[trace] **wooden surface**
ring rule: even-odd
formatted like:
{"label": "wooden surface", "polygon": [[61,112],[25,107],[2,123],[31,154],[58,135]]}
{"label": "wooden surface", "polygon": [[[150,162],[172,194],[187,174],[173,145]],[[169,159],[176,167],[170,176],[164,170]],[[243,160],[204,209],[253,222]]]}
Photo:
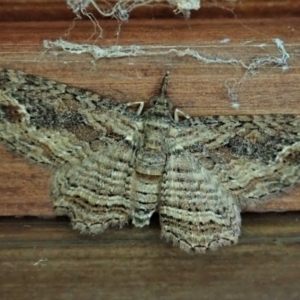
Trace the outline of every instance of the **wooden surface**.
{"label": "wooden surface", "polygon": [[[201,9],[191,11],[191,18],[205,19],[218,18],[267,18],[290,17],[300,17],[300,2],[296,0],[217,0],[201,0]],[[20,21],[44,21],[48,20],[53,21],[70,20],[74,18],[74,15],[70,8],[67,8],[66,1],[62,0],[1,0],[0,5],[0,20],[3,22]],[[143,19],[172,18],[183,19],[183,15],[174,13],[174,7],[170,6],[167,2],[159,1],[150,3],[145,0],[147,6],[139,6],[130,12],[130,19]],[[111,0],[103,1],[95,0],[96,3],[100,3],[102,9],[108,8],[115,4],[117,0]],[[92,13],[98,18],[102,17],[91,4],[87,11]]]}
{"label": "wooden surface", "polygon": [[109,230],[100,236],[83,236],[71,230],[69,224],[63,219],[52,220],[0,218],[0,291],[1,299],[46,299],[83,299],[87,300],[102,299],[124,299],[195,300],[233,299],[296,300],[300,299],[300,244],[299,231],[300,213],[291,213],[287,214],[243,214],[243,233],[238,245],[202,255],[189,255],[159,239],[159,225],[156,217],[153,221],[151,227],[140,229],[130,227],[119,230]]}
{"label": "wooden surface", "polygon": [[[134,11],[129,22],[120,24],[113,20],[101,20],[100,24],[104,30],[103,40],[89,39],[95,27],[87,20],[76,22],[69,35],[64,35],[72,24],[73,15],[62,0],[1,0],[0,8],[0,67],[17,69],[95,91],[122,101],[146,100],[158,90],[163,75],[170,70],[169,96],[174,100],[175,105],[193,116],[213,114],[241,114],[300,113],[300,54],[299,50],[300,14],[300,1],[288,0],[245,0],[241,1],[213,0],[201,0],[202,8],[185,21],[182,16],[174,16],[173,10],[163,5],[141,8]],[[242,236],[238,245],[204,255],[196,256],[186,254],[159,239],[160,230],[157,215],[152,219],[151,226],[140,229],[129,226],[121,230],[111,229],[99,236],[86,236],[72,230],[67,219],[20,218],[16,219],[2,216],[53,216],[49,193],[49,171],[28,165],[20,158],[14,156],[0,147],[0,284],[0,299],[131,299],[184,299],[193,300],[234,299],[295,300],[300,298],[300,239],[299,212],[275,214],[243,214]],[[208,65],[201,63],[190,57],[178,57],[174,53],[164,56],[148,56],[94,61],[90,55],[73,55],[55,51],[45,51],[42,45],[43,39],[55,40],[60,37],[81,43],[90,41],[102,46],[121,45],[154,45],[192,47],[205,57],[238,58],[248,63],[256,57],[281,55],[273,42],[274,37],[282,39],[289,54],[289,70],[284,73],[280,67],[269,66],[259,69],[255,76],[248,76],[238,91],[240,110],[233,109],[223,82],[227,80],[240,80],[245,74],[245,70],[237,65],[214,64]],[[300,210],[300,189],[257,209],[263,211]]]}
{"label": "wooden surface", "polygon": [[[58,51],[47,51],[41,46],[44,39],[55,40],[62,36],[70,26],[70,22],[5,22],[1,24],[0,45],[0,66],[15,69],[50,78],[97,92],[125,102],[141,100],[147,101],[158,90],[162,78],[166,71],[170,71],[169,95],[173,100],[176,106],[193,116],[217,114],[258,114],[281,113],[300,113],[300,67],[299,42],[300,18],[286,18],[280,21],[274,19],[222,19],[202,20],[198,19],[182,20],[133,20],[121,26],[121,34],[116,37],[117,24],[114,20],[101,21],[105,39],[96,41],[101,46],[122,45],[157,45],[190,47],[197,50],[202,55],[208,57],[234,58],[241,59],[247,63],[255,57],[275,56],[281,58],[281,54],[273,42],[274,37],[284,40],[286,51],[290,54],[289,69],[284,73],[281,67],[269,66],[259,69],[255,76],[248,75],[238,91],[240,110],[234,109],[224,86],[226,80],[240,80],[245,74],[245,70],[241,66],[224,64],[204,64],[190,57],[179,57],[174,54],[162,56],[149,56],[94,60],[89,54],[74,55]],[[49,196],[49,172],[26,164],[22,159],[15,157],[0,147],[0,215],[22,215],[53,216],[52,206]],[[300,210],[300,188],[290,194],[283,195],[274,201],[255,209],[259,211]],[[85,42],[94,28],[89,21],[78,22],[67,38],[72,41]],[[226,38],[231,38],[229,43],[221,43]]]}

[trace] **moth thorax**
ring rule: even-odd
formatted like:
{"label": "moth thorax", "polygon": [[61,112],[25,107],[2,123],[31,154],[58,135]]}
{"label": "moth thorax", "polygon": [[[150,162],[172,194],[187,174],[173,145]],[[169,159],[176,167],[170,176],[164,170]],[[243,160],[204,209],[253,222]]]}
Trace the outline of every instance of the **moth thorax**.
{"label": "moth thorax", "polygon": [[136,157],[135,166],[135,171],[141,174],[147,175],[160,176],[162,175],[165,167],[166,157],[167,156],[163,153],[159,153],[154,151],[147,151],[143,149],[140,149],[137,153]]}

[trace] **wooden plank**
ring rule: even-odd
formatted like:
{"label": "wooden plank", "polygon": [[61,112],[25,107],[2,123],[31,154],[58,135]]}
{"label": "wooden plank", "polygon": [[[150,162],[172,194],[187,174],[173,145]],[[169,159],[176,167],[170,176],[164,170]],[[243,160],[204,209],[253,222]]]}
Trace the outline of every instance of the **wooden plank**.
{"label": "wooden plank", "polygon": [[101,235],[93,236],[85,236],[71,230],[69,224],[63,219],[52,220],[0,218],[0,294],[3,299],[136,299],[210,299],[276,299],[280,300],[287,299],[294,300],[299,299],[300,291],[298,279],[300,275],[299,226],[299,212],[290,214],[244,214],[243,219],[243,234],[238,245],[201,255],[193,255],[187,254],[159,239],[159,222],[157,216],[150,227],[140,229],[129,227],[119,230],[110,229]]}
{"label": "wooden plank", "polygon": [[[200,19],[223,18],[266,18],[289,17],[300,17],[300,2],[293,0],[245,0],[241,1],[235,0],[227,1],[229,0],[201,0],[201,9],[191,11],[191,19],[196,18]],[[71,21],[75,16],[64,0],[1,0],[0,5],[0,18],[1,22],[28,21],[58,21],[67,20]],[[175,7],[170,5],[167,1],[158,3],[154,1],[151,3],[144,1],[148,4],[144,6],[139,6],[129,12],[129,19],[159,19],[164,18],[183,19],[183,15],[174,13]],[[117,0],[110,0],[106,1],[96,1],[103,10],[107,10],[116,4]],[[88,12],[93,13],[96,18],[103,18],[92,5],[89,5]],[[83,20],[88,18],[83,16]]]}
{"label": "wooden plank", "polygon": [[[240,110],[235,110],[227,96],[227,90],[223,87],[226,79],[240,80],[246,72],[241,66],[221,64],[213,65],[201,63],[190,57],[178,57],[174,54],[151,57],[134,57],[94,61],[89,55],[74,55],[58,52],[45,52],[41,44],[44,39],[56,40],[69,26],[69,22],[11,23],[2,23],[0,41],[0,66],[24,71],[95,91],[121,101],[148,100],[158,89],[162,78],[166,71],[170,70],[169,96],[173,99],[176,106],[193,116],[217,114],[258,114],[281,113],[300,113],[299,91],[300,65],[298,32],[300,28],[299,18],[285,18],[279,23],[277,19],[209,20],[189,20],[187,24],[180,20],[157,21],[134,20],[122,25],[120,37],[115,36],[117,25],[114,21],[103,21],[102,25],[105,30],[105,39],[101,41],[102,46],[114,45],[116,41],[120,45],[158,45],[194,46],[203,55],[208,57],[237,58],[248,62],[255,56],[282,56],[271,39],[278,38],[284,40],[286,49],[290,55],[290,69],[284,73],[280,67],[264,67],[254,76],[247,77],[239,91]],[[0,174],[0,215],[29,215],[50,216],[52,212],[48,189],[49,173],[36,167],[30,167],[20,159],[13,156],[0,148],[0,159],[2,166]],[[300,209],[300,189],[289,195],[284,195],[277,200],[257,209],[259,211],[283,211]],[[68,38],[83,43],[90,35],[92,27],[90,22],[80,22]],[[224,44],[219,42],[229,37],[231,42]]]}

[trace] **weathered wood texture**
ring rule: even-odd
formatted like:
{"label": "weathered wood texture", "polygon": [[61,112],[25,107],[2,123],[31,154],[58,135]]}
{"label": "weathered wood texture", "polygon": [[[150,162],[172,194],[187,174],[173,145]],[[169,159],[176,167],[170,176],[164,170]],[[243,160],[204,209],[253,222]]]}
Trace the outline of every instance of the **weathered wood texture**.
{"label": "weathered wood texture", "polygon": [[[295,17],[300,16],[300,2],[296,0],[216,0],[201,0],[201,9],[191,11],[191,18],[207,19],[214,18],[258,18]],[[3,22],[20,21],[52,21],[71,20],[74,16],[73,12],[66,6],[66,1],[62,0],[1,0],[0,5],[0,20]],[[183,15],[174,13],[174,6],[172,7],[166,2],[153,1],[152,4],[145,0],[147,6],[139,6],[130,12],[130,19],[172,18],[183,19]],[[100,4],[103,10],[111,8],[118,1],[114,0],[103,1],[95,0],[95,2]],[[94,14],[97,18],[101,16],[91,4],[87,11]]]}
{"label": "weathered wood texture", "polygon": [[[131,15],[134,19],[122,24],[120,34],[116,35],[118,24],[113,20],[101,20],[100,24],[104,30],[104,39],[95,41],[100,45],[158,45],[192,46],[204,56],[242,59],[248,62],[256,56],[282,56],[271,40],[278,37],[283,40],[290,57],[290,69],[283,73],[281,68],[264,66],[254,77],[248,76],[238,91],[240,110],[233,110],[224,85],[226,79],[240,80],[246,71],[238,65],[206,65],[188,57],[178,57],[173,53],[167,56],[137,57],[95,61],[88,55],[73,55],[60,52],[45,52],[41,42],[45,39],[54,40],[61,38],[70,26],[73,16],[63,0],[1,0],[0,8],[0,67],[17,69],[102,93],[122,101],[146,100],[157,91],[165,71],[170,70],[170,81],[169,94],[177,106],[194,116],[210,114],[300,113],[300,54],[299,50],[300,14],[300,1],[286,0],[245,0],[241,1],[203,0],[201,10],[192,13],[192,18],[184,21],[181,15],[175,17],[171,9],[163,5],[137,9]],[[130,226],[121,230],[111,229],[99,236],[86,236],[72,230],[67,220],[63,218],[53,220],[0,218],[0,299],[181,299],[278,299],[300,299],[299,279],[300,267],[299,213],[283,214],[243,214],[242,236],[238,245],[203,255],[191,256],[159,239],[160,230],[157,215],[149,227],[138,229]],[[53,216],[48,187],[50,172],[27,164],[20,158],[14,156],[0,146],[0,216],[18,215]],[[300,210],[300,189],[257,209],[261,211],[274,210]],[[67,39],[85,43],[94,29],[88,20],[77,22]],[[230,38],[230,43],[223,44],[219,41]],[[173,19],[158,20],[161,16],[168,19],[171,15]]]}
{"label": "weathered wood texture", "polygon": [[[20,70],[96,91],[122,101],[146,100],[158,90],[162,77],[166,71],[170,71],[169,95],[174,101],[176,106],[193,116],[215,114],[258,114],[281,113],[300,113],[300,73],[299,38],[300,22],[298,18],[287,18],[279,21],[275,19],[262,19],[168,20],[133,20],[121,26],[121,35],[116,36],[117,24],[114,20],[101,21],[105,39],[96,41],[103,46],[118,45],[161,45],[192,46],[205,57],[237,58],[248,62],[254,57],[271,56],[282,57],[272,39],[277,38],[282,39],[290,56],[289,62],[290,68],[284,73],[280,67],[270,66],[259,69],[255,76],[248,75],[238,91],[240,110],[233,109],[224,86],[226,80],[241,80],[246,70],[237,65],[219,64],[204,64],[190,57],[178,57],[175,53],[163,56],[146,56],[94,61],[90,55],[73,55],[60,52],[43,51],[42,43],[44,39],[54,40],[64,35],[71,22],[27,22],[1,23],[0,46],[0,66]],[[21,159],[0,148],[0,215],[27,215],[48,216],[53,215],[48,189],[49,173],[36,167],[30,167]],[[256,209],[260,211],[300,210],[300,188],[288,195],[284,195],[277,200]],[[73,41],[85,42],[94,28],[89,21],[77,22],[68,38]],[[230,42],[226,44],[219,43],[225,38],[231,38]]]}
{"label": "weathered wood texture", "polygon": [[53,220],[0,218],[0,291],[1,299],[84,299],[88,300],[101,299],[151,299],[206,300],[222,299],[247,300],[260,299],[295,300],[300,298],[299,278],[300,274],[300,264],[299,213],[287,214],[247,214],[243,216],[243,233],[238,245],[202,255],[189,255],[159,239],[159,221],[155,217],[150,227],[139,229],[131,227],[120,230],[110,229],[102,235],[94,236],[84,236],[70,229],[68,222],[63,219]]}

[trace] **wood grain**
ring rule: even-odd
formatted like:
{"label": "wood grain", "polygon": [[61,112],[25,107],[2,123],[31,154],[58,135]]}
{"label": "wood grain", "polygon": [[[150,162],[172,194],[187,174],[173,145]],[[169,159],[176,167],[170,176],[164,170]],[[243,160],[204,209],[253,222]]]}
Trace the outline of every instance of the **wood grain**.
{"label": "wood grain", "polygon": [[[19,70],[92,90],[122,101],[148,100],[158,89],[163,75],[169,69],[170,75],[169,94],[176,106],[193,116],[217,114],[245,114],[300,113],[299,88],[300,72],[299,38],[300,22],[298,18],[272,19],[250,19],[178,20],[158,20],[152,21],[135,19],[121,26],[121,35],[116,38],[117,23],[112,20],[101,21],[101,25],[105,30],[105,39],[96,41],[102,46],[139,44],[137,45],[193,46],[203,55],[210,57],[237,58],[249,62],[253,57],[270,55],[277,56],[281,55],[272,40],[276,38],[282,39],[290,56],[288,72],[283,72],[281,68],[276,66],[260,68],[254,77],[248,76],[239,90],[239,110],[233,109],[223,83],[228,79],[240,80],[246,72],[241,66],[220,64],[203,64],[190,57],[179,57],[174,54],[163,56],[95,60],[89,55],[73,55],[61,52],[45,51],[42,46],[43,39],[54,40],[62,36],[70,26],[70,22],[14,22],[1,24],[0,47],[0,66]],[[50,173],[37,167],[32,167],[0,148],[1,169],[0,174],[0,215],[29,215],[48,216],[53,215],[49,195],[48,184]],[[283,211],[300,209],[300,188],[294,192],[255,210],[257,211]],[[88,20],[77,24],[68,37],[72,41],[85,42],[94,28]],[[230,42],[226,44],[219,43],[225,38],[231,38]]]}
{"label": "wood grain", "polygon": [[288,214],[244,214],[243,219],[243,232],[239,245],[223,248],[216,252],[211,252],[204,255],[189,255],[159,239],[160,230],[158,217],[154,218],[151,226],[140,229],[130,227],[119,230],[110,229],[102,235],[94,236],[81,235],[76,231],[71,231],[67,219],[47,220],[24,218],[20,219],[0,218],[0,293],[2,299],[66,299],[123,299],[138,300],[158,299],[162,300],[173,299],[209,300],[220,299],[241,299],[246,300],[261,299],[294,300],[299,299],[300,291],[298,279],[300,274],[299,227],[299,213]]}
{"label": "wood grain", "polygon": [[[191,11],[191,18],[205,19],[218,18],[261,18],[296,17],[300,17],[300,2],[293,0],[217,0],[201,0],[201,9]],[[67,5],[65,0],[1,0],[0,5],[0,19],[2,22],[27,21],[56,21],[71,20],[75,17],[72,11]],[[159,19],[163,18],[184,19],[183,15],[174,13],[174,8],[166,1],[156,2],[154,1],[144,6],[139,6],[130,12],[130,19]],[[107,9],[113,6],[118,1],[114,0],[100,1],[94,1],[100,4],[101,9]],[[98,18],[102,17],[91,4],[88,8],[88,12],[93,13]],[[88,18],[83,16],[83,20]]]}

